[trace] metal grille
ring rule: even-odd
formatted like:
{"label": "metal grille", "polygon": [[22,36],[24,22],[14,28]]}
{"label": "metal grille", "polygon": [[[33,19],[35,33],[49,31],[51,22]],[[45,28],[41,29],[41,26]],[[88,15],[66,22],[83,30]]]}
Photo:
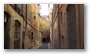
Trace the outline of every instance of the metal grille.
{"label": "metal grille", "polygon": [[68,5],[67,10],[67,29],[68,41],[68,48],[76,48],[76,19],[75,6],[74,4],[70,4],[72,5]]}

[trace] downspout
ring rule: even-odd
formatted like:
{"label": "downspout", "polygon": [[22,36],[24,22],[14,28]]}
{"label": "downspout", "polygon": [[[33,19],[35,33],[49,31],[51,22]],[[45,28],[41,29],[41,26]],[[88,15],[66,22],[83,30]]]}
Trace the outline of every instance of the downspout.
{"label": "downspout", "polygon": [[59,3],[58,6],[58,31],[59,29],[58,34],[59,35],[58,38],[59,42],[58,40],[59,47],[60,49],[60,19],[59,12],[60,14],[59,9],[60,11],[59,7]]}
{"label": "downspout", "polygon": [[[24,18],[25,24],[25,30],[23,40],[24,43],[24,39],[26,35],[26,34],[27,22],[27,4],[24,6],[26,6],[25,9],[26,7],[25,12],[25,20]],[[24,44],[23,43],[23,45],[24,45]]]}

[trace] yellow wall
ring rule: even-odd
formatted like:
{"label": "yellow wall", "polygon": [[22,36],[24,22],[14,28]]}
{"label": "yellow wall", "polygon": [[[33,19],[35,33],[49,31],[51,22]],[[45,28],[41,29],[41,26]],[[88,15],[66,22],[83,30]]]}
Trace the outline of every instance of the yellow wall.
{"label": "yellow wall", "polygon": [[4,4],[4,11],[9,13],[10,15],[10,29],[9,33],[10,37],[10,41],[9,45],[10,43],[10,48],[12,48],[13,50],[14,46],[14,29],[15,25],[14,27],[15,21],[16,20],[17,20],[21,23],[21,27],[20,38],[20,48],[22,48],[22,37],[23,25],[23,18],[13,9],[10,5]]}
{"label": "yellow wall", "polygon": [[[39,31],[39,15],[38,15],[38,4],[27,4],[27,21],[29,24],[27,24],[26,35],[25,35],[25,41],[24,42],[25,43],[25,47],[24,48],[32,48],[33,46],[35,46],[35,45],[39,45],[41,42],[40,42],[41,41],[41,38],[39,38],[40,37],[40,33],[38,32]],[[29,28],[30,29],[30,33],[32,33],[32,32],[34,33],[34,38],[35,38],[35,41],[34,42],[31,42],[31,39],[29,37],[27,33]],[[34,16],[36,16],[36,19],[34,20]],[[33,26],[34,28],[30,27]],[[29,25],[29,24],[31,24]],[[30,25],[32,25],[30,26]],[[35,28],[35,29],[34,28]],[[36,30],[35,30],[36,29]],[[38,31],[37,30],[38,30]],[[35,43],[35,44],[34,44]]]}
{"label": "yellow wall", "polygon": [[[34,43],[31,42],[31,39],[29,38],[30,36],[28,35],[28,32],[29,32],[31,33],[34,32],[35,33],[34,36],[35,36],[35,43],[36,43],[36,45],[38,45],[41,44],[41,37],[40,37],[40,32],[39,32],[39,19],[40,18],[38,13],[38,4],[27,4],[27,21],[29,24],[27,24],[27,27],[25,31],[25,37],[24,37],[24,47],[26,49],[30,48],[34,46]],[[10,48],[14,48],[14,24],[15,24],[15,20],[18,20],[21,23],[21,33],[20,33],[20,48],[22,48],[22,32],[23,32],[23,18],[10,5],[4,5],[4,11],[8,12],[10,15],[11,16],[11,19],[10,19],[11,23],[10,23],[10,32],[9,33],[10,33]],[[34,27],[35,24],[35,29],[34,29],[30,25],[32,25]],[[36,16],[36,20],[34,20],[34,16]],[[36,30],[38,30],[37,32]],[[31,24],[29,25],[29,24]],[[37,29],[35,30],[35,29]]]}

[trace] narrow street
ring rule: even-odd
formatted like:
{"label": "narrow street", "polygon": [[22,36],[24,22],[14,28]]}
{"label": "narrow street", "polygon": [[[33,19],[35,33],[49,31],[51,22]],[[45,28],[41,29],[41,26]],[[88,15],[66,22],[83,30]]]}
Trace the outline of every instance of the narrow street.
{"label": "narrow street", "polygon": [[44,42],[46,43],[42,43],[41,45],[34,46],[33,48],[30,49],[50,49],[50,43],[48,42]]}
{"label": "narrow street", "polygon": [[50,43],[44,43],[37,49],[50,49]]}
{"label": "narrow street", "polygon": [[4,4],[4,49],[78,49],[76,48],[80,49],[84,49],[84,4]]}

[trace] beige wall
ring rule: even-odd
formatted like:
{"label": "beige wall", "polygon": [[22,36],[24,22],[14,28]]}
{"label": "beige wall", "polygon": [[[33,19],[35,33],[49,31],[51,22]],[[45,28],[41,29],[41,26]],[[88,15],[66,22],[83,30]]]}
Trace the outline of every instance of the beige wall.
{"label": "beige wall", "polygon": [[5,4],[4,7],[4,11],[8,12],[10,15],[10,30],[9,34],[10,36],[10,48],[12,48],[13,50],[14,46],[14,28],[15,26],[14,27],[15,21],[16,20],[17,20],[21,23],[21,27],[20,38],[20,48],[22,48],[22,35],[23,23],[23,19],[13,8],[9,5]]}
{"label": "beige wall", "polygon": [[[29,35],[28,34],[25,34],[25,41],[24,41],[25,44],[24,44],[25,46],[24,48],[31,48],[34,47],[36,45],[42,44],[40,43],[41,40],[40,40],[41,39],[39,34],[39,15],[38,15],[38,4],[27,4],[27,22],[29,23],[27,24],[26,33],[28,33],[28,30],[30,32],[30,38],[29,38]],[[30,39],[32,35],[31,34],[32,32],[35,34],[33,35],[34,41],[32,42],[31,39]],[[36,19],[34,20],[34,16],[36,16]],[[29,29],[29,30],[28,29]],[[35,43],[35,44],[34,44]]]}
{"label": "beige wall", "polygon": [[[59,5],[59,11],[58,11],[58,6],[56,7],[56,14],[54,14],[54,12],[52,12],[52,16],[53,16],[53,23],[52,23],[52,41],[51,42],[52,42],[52,47],[54,47],[54,36],[53,36],[55,33],[54,33],[54,23],[57,22],[56,19],[60,19],[60,17],[59,17],[60,15],[58,16],[58,12],[62,12],[62,23],[60,24],[60,30],[59,31],[61,32],[59,34],[60,34],[60,39],[59,40],[60,40],[60,48],[62,44],[62,39],[61,38],[63,38],[61,36],[63,35],[64,38],[64,48],[67,48],[67,11],[66,10],[67,9],[67,6],[68,4],[61,4]],[[78,40],[76,41],[76,48],[83,48],[84,47],[84,5],[83,4],[75,4],[75,11],[76,11],[76,39]],[[56,15],[54,16],[54,15]],[[60,14],[60,13],[59,14]],[[59,22],[60,22],[60,21]]]}

